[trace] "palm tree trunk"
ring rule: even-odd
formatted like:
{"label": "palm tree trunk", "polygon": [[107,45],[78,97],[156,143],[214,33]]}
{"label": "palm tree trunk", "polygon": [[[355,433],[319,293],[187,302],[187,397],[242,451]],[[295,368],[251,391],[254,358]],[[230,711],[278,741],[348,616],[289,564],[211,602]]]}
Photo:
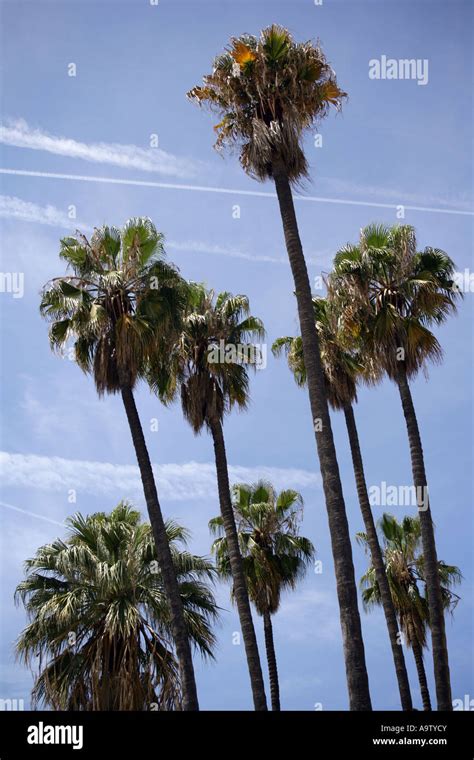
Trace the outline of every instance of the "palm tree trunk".
{"label": "palm tree trunk", "polygon": [[423,711],[431,711],[431,704],[426,675],[424,666],[422,650],[419,644],[416,642],[413,646],[413,651],[418,677],[423,707]]}
{"label": "palm tree trunk", "polygon": [[227,460],[222,426],[220,420],[214,419],[209,421],[214,445],[220,507],[228,549],[233,582],[233,590],[238,612],[244,643],[250,678],[255,710],[262,711],[267,710],[266,698],[263,677],[255,631],[252,618],[242,559],[239,546],[238,536],[231,499]]}
{"label": "palm tree trunk", "polygon": [[280,711],[280,704],[279,683],[276,656],[275,652],[271,617],[270,613],[266,612],[263,615],[265,642],[268,666],[272,711]]}
{"label": "palm tree trunk", "polygon": [[437,702],[437,710],[452,711],[452,701],[448,655],[445,627],[444,613],[433,524],[429,502],[422,444],[412,397],[404,366],[400,363],[397,381],[407,429],[410,449],[413,478],[417,493],[424,563],[423,567],[427,593],[432,644]]}
{"label": "palm tree trunk", "polygon": [[399,639],[399,630],[393,601],[385,568],[384,560],[378,537],[372,512],[369,501],[359,440],[353,407],[349,404],[344,408],[344,412],[349,440],[359,503],[363,519],[373,566],[375,570],[377,583],[379,588],[381,600],[388,630],[401,701],[402,709],[408,711],[413,709],[407,670],[402,645]]}
{"label": "palm tree trunk", "polygon": [[183,710],[194,711],[199,709],[192,657],[180,593],[159,501],[152,468],[141,424],[131,386],[122,386],[121,393],[131,432],[141,476],[145,498],[157,552],[158,563],[162,574],[164,587],[171,612],[171,627],[179,665],[181,684],[183,695]]}
{"label": "palm tree trunk", "polygon": [[304,256],[298,230],[290,184],[284,166],[274,164],[273,173],[282,220],[287,251],[294,280],[312,416],[314,425],[329,524],[340,614],[350,710],[372,710],[360,619],[349,529],[324,384],[324,376],[320,358],[319,343],[315,325],[311,290]]}
{"label": "palm tree trunk", "polygon": [[431,703],[428,685],[424,665],[422,648],[418,640],[414,626],[409,623],[410,637],[410,641],[413,651],[418,677],[423,707],[424,711],[432,711]]}

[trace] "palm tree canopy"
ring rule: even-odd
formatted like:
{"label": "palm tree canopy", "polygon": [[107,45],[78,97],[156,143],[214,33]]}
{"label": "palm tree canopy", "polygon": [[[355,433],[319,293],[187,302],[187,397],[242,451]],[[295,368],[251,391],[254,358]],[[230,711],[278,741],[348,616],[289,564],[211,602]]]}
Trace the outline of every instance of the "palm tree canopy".
{"label": "palm tree canopy", "polygon": [[[346,348],[343,343],[343,337],[339,328],[331,302],[327,299],[314,297],[313,303],[316,327],[318,333],[321,359],[323,367],[326,392],[328,401],[334,409],[341,409],[357,401],[357,385],[358,379],[363,379],[367,382],[374,376],[368,370],[368,363],[364,367],[359,353],[353,349]],[[301,336],[295,337],[283,337],[275,340],[272,346],[273,354],[279,356],[283,350],[287,356],[288,365],[294,376],[295,381],[300,387],[306,385],[306,374]]]}
{"label": "palm tree canopy", "polygon": [[222,292],[217,295],[200,284],[194,284],[189,287],[188,305],[177,338],[169,348],[163,362],[158,354],[150,368],[149,379],[150,385],[164,403],[170,403],[180,390],[183,413],[196,433],[215,418],[222,421],[224,415],[235,405],[243,409],[248,405],[249,385],[248,368],[255,369],[260,360],[260,347],[256,343],[264,337],[265,332],[262,321],[251,315],[247,296]]}
{"label": "palm tree canopy", "polygon": [[51,323],[49,332],[51,347],[61,351],[70,338],[74,339],[75,358],[82,371],[93,374],[98,394],[118,392],[122,385],[134,386],[137,379],[143,372],[147,361],[169,330],[176,327],[184,298],[185,285],[174,266],[164,262],[163,237],[148,218],[132,218],[120,229],[106,226],[95,230],[89,241],[82,233],[61,240],[60,257],[65,260],[71,273],[50,281],[43,290],[40,313]]}
{"label": "palm tree canopy", "polygon": [[[384,562],[395,608],[408,644],[413,645],[413,634],[422,648],[426,646],[426,628],[429,624],[429,611],[426,596],[419,584],[424,585],[423,558],[421,551],[421,530],[419,518],[407,516],[399,523],[394,516],[385,513],[378,523],[384,546]],[[438,561],[438,570],[442,587],[442,595],[445,610],[453,611],[460,598],[452,590],[452,586],[460,582],[462,577],[458,567],[446,565],[443,561]],[[368,570],[361,578],[362,595],[364,606],[368,609],[381,603],[380,592],[376,579],[374,566],[370,566]],[[357,539],[367,550],[368,542],[365,533],[357,533]]]}
{"label": "palm tree canopy", "polygon": [[402,361],[408,377],[415,375],[430,360],[438,363],[442,357],[442,349],[437,339],[430,329],[433,325],[440,325],[456,308],[456,301],[461,294],[454,281],[455,267],[453,262],[443,250],[427,247],[419,253],[414,228],[408,225],[387,226],[380,224],[372,224],[361,230],[359,245],[348,244],[339,250],[334,259],[334,270],[329,279],[330,296],[337,304],[346,332],[364,340],[368,354],[395,380]]}
{"label": "palm tree canopy", "polygon": [[[303,500],[298,492],[288,489],[277,494],[272,485],[263,480],[253,485],[239,484],[232,486],[233,506],[249,596],[259,614],[269,613],[273,614],[278,610],[282,589],[294,588],[297,582],[305,573],[308,565],[313,559],[315,550],[310,540],[299,535],[299,526],[302,516]],[[223,527],[223,520],[219,515],[208,523],[212,533],[218,536],[214,542],[212,549],[216,556],[217,567],[222,577],[231,578],[229,553]]]}
{"label": "palm tree canopy", "polygon": [[[121,502],[110,514],[98,513],[84,517],[80,513],[68,519],[69,535],[65,540],[59,539],[39,548],[34,556],[25,563],[26,577],[18,586],[15,593],[16,601],[25,605],[30,621],[18,639],[16,647],[19,658],[31,667],[38,662],[39,674],[33,689],[33,700],[59,709],[87,710],[100,709],[150,709],[151,702],[158,704],[160,709],[180,709],[181,697],[178,667],[172,643],[170,608],[165,595],[151,528],[127,502]],[[210,585],[215,580],[215,569],[208,559],[190,554],[186,549],[187,531],[175,522],[167,521],[166,529],[180,590],[189,637],[204,657],[212,657],[216,639],[211,628],[219,614]]]}
{"label": "palm tree canopy", "polygon": [[275,161],[283,163],[291,182],[307,175],[307,164],[301,145],[303,132],[325,116],[331,104],[339,109],[345,94],[338,86],[336,78],[319,45],[311,42],[297,43],[285,28],[275,24],[263,30],[258,38],[247,34],[233,38],[224,53],[215,59],[212,73],[204,77],[203,86],[194,87],[187,95],[191,100],[207,105],[219,115],[220,121],[214,128],[217,134],[216,148],[238,146],[242,166],[247,173],[261,180],[272,176],[272,165]]}

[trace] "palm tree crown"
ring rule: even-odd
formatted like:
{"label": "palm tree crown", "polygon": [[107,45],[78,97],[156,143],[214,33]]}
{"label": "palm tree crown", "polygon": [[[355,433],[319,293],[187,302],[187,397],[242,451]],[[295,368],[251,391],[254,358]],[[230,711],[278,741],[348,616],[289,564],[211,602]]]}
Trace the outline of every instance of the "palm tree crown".
{"label": "palm tree crown", "polygon": [[[429,611],[426,597],[419,585],[425,583],[423,555],[421,553],[421,528],[419,518],[405,516],[400,524],[392,515],[384,514],[379,523],[384,545],[384,557],[387,575],[394,603],[407,644],[412,647],[414,636],[421,647],[426,647],[426,628],[429,623]],[[461,573],[457,567],[438,561],[438,571],[441,583],[444,609],[452,611],[460,599],[450,588],[461,581]],[[380,604],[380,594],[373,566],[361,578],[362,596],[365,607],[369,610],[372,606]],[[358,533],[357,537],[359,542],[366,547],[367,539],[365,533]]]}
{"label": "palm tree crown", "polygon": [[151,365],[150,382],[165,403],[173,399],[180,388],[183,414],[196,433],[215,419],[221,421],[234,405],[244,410],[248,403],[248,367],[256,368],[259,360],[259,348],[254,342],[264,337],[265,333],[262,321],[251,315],[247,296],[222,292],[216,296],[213,290],[208,291],[201,285],[190,286],[187,311],[183,319],[177,339],[170,348],[164,362],[159,358]]}
{"label": "palm tree crown", "polygon": [[[363,379],[367,382],[376,380],[374,370],[369,371],[369,363],[363,365],[360,353],[354,347],[354,343],[351,348],[346,346],[347,340],[338,325],[337,316],[332,304],[328,299],[316,297],[313,300],[314,317],[319,340],[320,353],[324,374],[326,396],[329,403],[333,409],[340,410],[357,401],[357,383],[359,379]],[[272,348],[273,353],[277,356],[285,351],[289,367],[298,386],[303,387],[307,381],[303,352],[302,340],[300,336],[294,337],[285,336],[274,341]]]}
{"label": "palm tree crown", "polygon": [[163,238],[149,218],[132,218],[121,229],[105,226],[94,231],[90,241],[82,234],[61,240],[60,257],[65,260],[72,273],[51,281],[44,289],[40,311],[51,322],[50,339],[52,348],[61,349],[70,337],[74,337],[75,359],[83,371],[92,373],[99,393],[116,393],[124,386],[133,387],[160,340],[176,324],[183,296],[184,284],[176,269],[164,261]]}
{"label": "palm tree crown", "polygon": [[[33,701],[63,710],[148,710],[155,704],[161,709],[181,709],[181,689],[178,667],[172,643],[170,608],[165,595],[151,528],[129,504],[122,502],[110,514],[98,513],[83,517],[80,513],[67,520],[70,534],[66,540],[58,539],[38,549],[35,556],[26,562],[27,577],[16,588],[16,599],[24,603],[31,621],[17,641],[17,654],[28,664],[35,663],[38,656],[40,672],[33,689]],[[215,640],[212,628],[219,611],[208,583],[214,580],[215,570],[206,558],[191,555],[186,549],[187,531],[175,522],[167,521],[166,528],[190,639],[205,657],[212,657]]]}
{"label": "palm tree crown", "polygon": [[461,295],[454,282],[455,265],[444,251],[430,247],[418,252],[414,227],[407,225],[388,226],[372,224],[361,230],[359,245],[348,244],[339,250],[334,259],[334,272],[329,276],[330,292],[339,306],[340,317],[349,331],[365,338],[367,351],[377,365],[383,367],[391,379],[396,379],[402,364],[409,379],[430,361],[439,362],[442,356],[441,346],[429,328],[444,321],[456,307],[456,299]]}
{"label": "palm tree crown", "polygon": [[220,115],[221,121],[215,128],[217,135],[216,148],[238,145],[242,167],[247,173],[261,180],[272,176],[272,163],[281,161],[291,182],[307,175],[307,162],[301,146],[302,135],[306,129],[325,116],[331,104],[338,108],[346,94],[338,87],[335,76],[320,47],[310,42],[296,43],[286,29],[276,24],[262,30],[259,38],[247,34],[231,39],[228,49],[215,60],[212,74],[205,76],[203,86],[194,87],[187,96],[201,104],[205,103]]}
{"label": "palm tree crown", "polygon": [[[430,608],[427,598],[428,585],[425,576],[425,557],[420,552],[421,547],[422,529],[420,518],[404,517],[400,524],[392,515],[384,514],[379,522],[384,544],[383,560],[390,593],[404,639],[413,652],[424,710],[431,711],[431,699],[423,659],[423,651],[427,644],[426,632],[430,622]],[[457,567],[447,565],[441,561],[436,561],[436,571],[440,589],[442,618],[447,609],[453,610],[459,598],[452,590],[452,586],[460,581],[461,575]],[[361,580],[363,602],[366,610],[382,603],[382,594],[373,562]],[[369,546],[368,534],[359,533],[357,539],[367,550]],[[425,585],[423,594],[420,583]],[[434,625],[431,620],[432,638]]]}
{"label": "palm tree crown", "polygon": [[[282,589],[294,588],[297,582],[304,574],[314,555],[314,548],[310,540],[297,534],[301,517],[303,502],[301,495],[293,490],[284,490],[277,494],[271,484],[261,481],[253,485],[240,484],[233,487],[233,505],[249,595],[260,615],[266,613],[275,614],[279,607]],[[224,534],[222,517],[218,516],[209,522],[211,531],[219,536],[213,543],[213,551],[216,556],[218,571],[225,577],[231,577],[230,566],[227,544]]]}

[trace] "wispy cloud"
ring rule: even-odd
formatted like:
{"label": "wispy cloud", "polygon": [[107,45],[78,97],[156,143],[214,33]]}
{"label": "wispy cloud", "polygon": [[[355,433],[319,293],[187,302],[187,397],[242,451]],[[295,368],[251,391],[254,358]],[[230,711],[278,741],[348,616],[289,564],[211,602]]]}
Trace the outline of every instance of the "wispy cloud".
{"label": "wispy cloud", "polygon": [[[54,492],[66,492],[71,489],[86,493],[114,496],[118,498],[142,498],[142,487],[138,467],[134,465],[119,465],[106,462],[71,460],[62,458],[0,452],[0,470],[3,487],[22,487]],[[166,500],[175,501],[207,499],[216,492],[215,463],[200,463],[192,461],[184,463],[173,463],[153,465],[160,495]],[[284,488],[311,489],[320,488],[320,474],[296,468],[281,468],[264,466],[244,467],[231,464],[229,471],[231,482],[253,482],[261,478],[269,480],[279,489]]]}
{"label": "wispy cloud", "polygon": [[127,169],[133,169],[181,178],[196,176],[202,163],[191,159],[178,157],[159,148],[144,148],[131,144],[109,143],[104,142],[86,143],[70,138],[50,134],[39,128],[33,128],[23,119],[10,119],[0,126],[0,142],[6,145],[42,151],[75,159],[79,159],[100,164],[112,165]]}
{"label": "wispy cloud", "polygon": [[[70,436],[72,423],[76,436],[88,445],[93,445],[95,432],[90,429],[89,421],[93,418],[107,437],[110,444],[122,430],[114,405],[98,403],[96,395],[90,387],[84,388],[84,375],[71,373],[63,367],[58,366],[58,374],[49,377],[47,382],[48,392],[39,396],[35,377],[24,374],[17,379],[25,383],[25,388],[22,400],[18,403],[18,409],[22,411],[32,439],[36,439],[42,445],[56,439],[66,438]],[[73,355],[70,351],[72,344],[65,348],[61,361],[69,365],[74,365]],[[74,412],[71,408],[71,398],[74,398]]]}
{"label": "wispy cloud", "polygon": [[[88,233],[94,228],[78,220],[69,218],[64,211],[51,204],[43,206],[27,201],[15,196],[0,195],[0,218],[10,218],[15,220],[75,230],[79,229]],[[257,254],[230,246],[216,244],[198,240],[187,240],[183,241],[169,240],[166,244],[167,249],[182,252],[189,252],[207,255],[227,257],[256,262],[284,265],[288,264],[287,258],[283,256],[279,257]],[[309,264],[320,264],[326,261],[327,251],[315,257],[310,255],[305,258]]]}
{"label": "wispy cloud", "polygon": [[465,194],[461,196],[449,197],[418,192],[409,192],[388,186],[372,185],[358,183],[344,179],[320,177],[319,181],[331,191],[354,197],[375,198],[390,200],[399,205],[415,204],[424,206],[431,205],[448,207],[472,212],[473,204],[473,199],[466,196]]}
{"label": "wispy cloud", "polygon": [[[171,240],[167,242],[167,248],[178,251],[208,254],[240,259],[257,262],[288,265],[288,259],[286,256],[276,257],[258,254],[254,254],[249,251],[245,251],[228,246],[217,245],[206,242],[194,240],[189,240],[181,242]],[[307,264],[319,266],[330,264],[332,252],[329,249],[305,256]]]}
{"label": "wispy cloud", "polygon": [[71,218],[63,211],[52,205],[41,206],[35,203],[29,202],[14,196],[0,195],[0,218],[10,218],[15,220],[71,229],[75,229],[79,227],[82,229],[90,229],[83,224],[79,224],[77,220]]}
{"label": "wispy cloud", "polygon": [[180,242],[171,240],[167,242],[167,247],[174,250],[223,256],[253,261],[281,264],[288,264],[287,258],[282,257],[278,258],[259,254],[254,254],[227,246],[216,245],[201,241],[191,240]]}

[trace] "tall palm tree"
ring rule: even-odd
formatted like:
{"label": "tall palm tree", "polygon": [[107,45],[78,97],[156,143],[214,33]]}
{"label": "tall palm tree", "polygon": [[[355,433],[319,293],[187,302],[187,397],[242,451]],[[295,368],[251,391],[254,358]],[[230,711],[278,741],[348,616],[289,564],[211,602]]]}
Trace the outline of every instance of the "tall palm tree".
{"label": "tall palm tree", "polygon": [[[337,324],[337,315],[328,299],[316,298],[313,301],[315,321],[318,333],[322,364],[325,372],[326,394],[331,408],[344,411],[352,459],[358,497],[373,565],[375,570],[390,641],[400,695],[402,710],[412,710],[412,702],[408,677],[403,650],[399,644],[397,619],[385,570],[384,561],[369,500],[357,427],[353,406],[357,401],[357,381],[362,375],[368,382],[376,380],[376,368],[363,364],[355,351],[348,348],[342,343]],[[274,341],[273,352],[277,355],[283,350],[287,352],[288,363],[298,385],[302,387],[307,381],[301,338],[285,337]]]}
{"label": "tall palm tree", "polygon": [[[419,586],[420,582],[425,584],[424,567],[424,558],[420,551],[421,526],[419,518],[404,517],[400,524],[392,515],[384,514],[379,522],[384,544],[384,562],[392,596],[406,644],[412,648],[418,676],[423,707],[427,711],[431,710],[431,702],[423,660],[423,650],[427,645],[426,632],[430,622],[427,600]],[[453,610],[459,599],[450,588],[461,580],[461,574],[458,568],[438,560],[438,573],[441,587],[444,610]],[[380,590],[373,563],[361,579],[364,605],[366,609],[382,604]],[[359,532],[358,541],[368,550],[367,534]]]}
{"label": "tall palm tree", "polygon": [[359,245],[348,244],[337,253],[334,262],[334,274],[330,276],[332,290],[342,304],[341,313],[352,330],[356,321],[363,330],[367,352],[398,386],[409,439],[413,478],[419,501],[419,512],[430,616],[437,703],[439,710],[452,710],[451,690],[443,605],[432,516],[427,491],[427,482],[421,438],[411,392],[409,382],[429,361],[440,362],[442,355],[441,346],[429,327],[441,324],[456,307],[456,299],[460,293],[453,281],[454,264],[447,254],[439,249],[428,247],[418,253],[414,227],[407,225],[389,227],[382,225],[370,225],[361,231]]}
{"label": "tall palm tree", "polygon": [[[32,693],[34,703],[60,710],[182,710],[182,685],[173,646],[172,615],[157,557],[152,529],[129,504],[122,502],[110,514],[96,513],[85,517],[80,514],[68,519],[69,536],[38,548],[34,557],[26,561],[26,578],[16,588],[16,601],[24,603],[30,620],[16,643],[17,655],[27,664],[36,667],[39,656],[39,670]],[[212,658],[215,638],[211,628],[219,611],[208,583],[214,580],[215,570],[207,559],[190,554],[186,549],[187,532],[178,524],[168,520],[165,527],[183,608],[187,635],[203,656]]]}
{"label": "tall palm tree", "polygon": [[244,296],[223,292],[217,295],[200,285],[191,286],[187,313],[176,341],[168,346],[165,362],[160,361],[160,353],[150,369],[150,384],[164,403],[171,402],[179,392],[184,416],[197,435],[205,428],[212,434],[215,455],[219,501],[225,534],[228,544],[235,595],[247,660],[255,710],[267,710],[263,677],[235,521],[232,506],[223,425],[224,416],[234,407],[245,409],[249,399],[248,367],[255,367],[259,360],[259,350],[254,342],[262,338],[265,334],[262,322],[250,314],[248,299]]}
{"label": "tall palm tree", "polygon": [[151,464],[133,392],[136,382],[143,374],[150,355],[158,350],[160,342],[176,328],[185,298],[183,281],[174,267],[164,261],[162,236],[148,218],[132,218],[120,229],[106,226],[96,229],[90,240],[81,234],[61,240],[60,257],[65,260],[71,273],[54,279],[44,287],[41,304],[41,313],[50,323],[50,341],[52,349],[60,351],[70,338],[74,339],[76,362],[84,372],[92,374],[99,396],[108,393],[120,393],[125,408],[140,471],[146,502],[166,591],[172,612],[172,625],[183,689],[183,706],[185,710],[198,710],[198,701],[190,646],[187,635],[183,608]]}
{"label": "tall palm tree", "polygon": [[[277,663],[273,637],[272,617],[279,609],[282,591],[286,589],[294,589],[298,580],[302,578],[314,555],[314,548],[310,540],[299,535],[299,524],[302,517],[303,499],[298,492],[288,489],[277,494],[271,483],[260,481],[254,485],[240,484],[232,486],[233,506],[249,596],[259,615],[263,617],[266,650],[270,684],[272,710],[280,711],[280,696]],[[223,577],[232,578],[228,547],[222,516],[211,519],[209,526],[213,534],[218,536],[214,542],[212,549],[216,556],[218,570]]]}
{"label": "tall palm tree", "polygon": [[335,76],[321,49],[310,42],[296,43],[287,30],[276,24],[263,30],[259,38],[249,35],[233,38],[228,49],[215,60],[212,74],[205,76],[203,86],[193,88],[187,95],[199,104],[206,104],[220,115],[221,121],[215,128],[217,132],[216,148],[237,146],[244,171],[259,180],[272,179],[275,184],[288,256],[294,280],[304,355],[308,378],[308,389],[327,509],[335,569],[350,706],[354,710],[371,710],[371,704],[349,530],[325,390],[317,336],[314,322],[311,289],[296,218],[291,187],[308,176],[308,168],[302,145],[305,132],[326,115],[331,105],[339,108],[345,95],[337,84]]}

